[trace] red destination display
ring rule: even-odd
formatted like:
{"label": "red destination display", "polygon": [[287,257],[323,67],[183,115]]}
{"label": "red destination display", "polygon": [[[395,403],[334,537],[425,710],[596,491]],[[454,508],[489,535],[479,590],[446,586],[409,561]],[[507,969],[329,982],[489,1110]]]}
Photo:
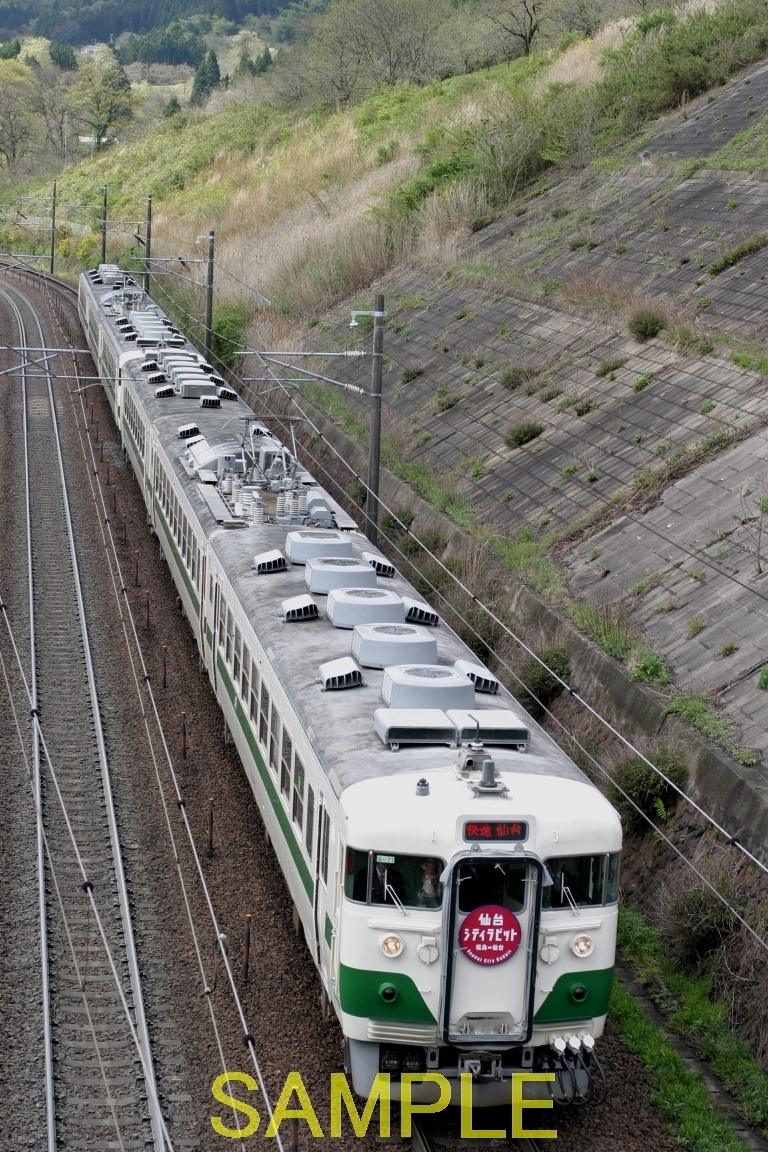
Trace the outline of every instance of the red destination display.
{"label": "red destination display", "polygon": [[526,822],[518,821],[474,821],[464,823],[464,841],[523,841],[527,839],[528,833],[528,826]]}
{"label": "red destination display", "polygon": [[521,941],[521,928],[517,917],[509,910],[499,905],[487,905],[476,909],[467,915],[459,930],[459,940],[462,950],[469,959],[480,965],[489,966],[504,962],[514,955]]}

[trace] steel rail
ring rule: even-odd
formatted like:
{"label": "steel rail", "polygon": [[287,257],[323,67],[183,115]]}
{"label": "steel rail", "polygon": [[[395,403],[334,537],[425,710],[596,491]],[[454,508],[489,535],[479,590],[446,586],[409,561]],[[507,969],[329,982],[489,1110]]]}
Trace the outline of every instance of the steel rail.
{"label": "steel rail", "polygon": [[[85,614],[80,573],[75,543],[54,398],[51,373],[47,373],[47,387],[73,579],[93,723],[105,801],[112,859],[119,902],[123,941],[127,963],[146,1086],[151,1129],[156,1152],[165,1152],[164,1126],[158,1100],[149,1035],[143,999],[138,961],[120,845],[110,774]],[[46,1043],[46,1073],[47,1131],[49,1152],[56,1152],[57,1144],[50,1013],[50,998],[47,937],[46,932],[43,985],[46,996],[44,1003],[44,1027]],[[26,390],[25,386],[24,426],[25,430],[26,496],[29,596],[32,609],[34,598],[34,575],[31,544],[32,518],[28,462],[29,446],[26,413]],[[19,330],[21,344],[26,346],[26,328],[20,311],[9,293],[19,296],[34,318],[41,345],[45,340],[39,317],[31,304],[17,288],[8,286],[0,291],[14,313]],[[45,925],[45,882],[42,864],[42,826],[38,819],[38,851],[41,918]],[[36,788],[40,788],[38,731],[35,724]],[[37,708],[36,677],[34,683],[33,708]],[[33,677],[36,663],[34,647],[32,653]]]}

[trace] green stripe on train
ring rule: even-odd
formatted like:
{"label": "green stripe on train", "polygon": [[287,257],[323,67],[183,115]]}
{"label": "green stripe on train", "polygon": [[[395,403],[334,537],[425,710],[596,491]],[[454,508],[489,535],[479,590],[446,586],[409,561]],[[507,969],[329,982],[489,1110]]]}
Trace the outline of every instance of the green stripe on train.
{"label": "green stripe on train", "polygon": [[537,1025],[550,1022],[563,1022],[600,1017],[606,1014],[615,971],[611,968],[567,973],[560,976],[549,994],[534,1017],[534,1021]]}
{"label": "green stripe on train", "polygon": [[233,686],[227,667],[221,657],[221,653],[217,651],[217,667],[238,719],[271,804],[309,899],[313,901],[314,891],[313,880],[305,861],[302,852],[274,784],[273,779],[262,757],[248,719]]}
{"label": "green stripe on train", "polygon": [[[340,1002],[343,1011],[354,1016],[404,1022],[415,1022],[435,1025],[436,1021],[412,979],[406,974],[389,971],[373,971],[349,967],[341,963],[340,968]],[[379,994],[382,985],[391,985],[398,991],[395,1001],[385,1001]]]}

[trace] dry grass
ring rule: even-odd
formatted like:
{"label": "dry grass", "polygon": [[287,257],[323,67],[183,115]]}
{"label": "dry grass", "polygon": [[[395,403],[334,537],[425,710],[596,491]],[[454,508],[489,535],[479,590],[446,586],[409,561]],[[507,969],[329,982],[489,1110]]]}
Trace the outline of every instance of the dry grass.
{"label": "dry grass", "polygon": [[627,17],[608,23],[595,34],[594,38],[585,38],[572,45],[553,62],[538,78],[532,88],[535,94],[543,94],[550,84],[558,83],[573,84],[580,89],[594,86],[603,76],[600,60],[605,49],[620,47],[636,25],[636,18]]}

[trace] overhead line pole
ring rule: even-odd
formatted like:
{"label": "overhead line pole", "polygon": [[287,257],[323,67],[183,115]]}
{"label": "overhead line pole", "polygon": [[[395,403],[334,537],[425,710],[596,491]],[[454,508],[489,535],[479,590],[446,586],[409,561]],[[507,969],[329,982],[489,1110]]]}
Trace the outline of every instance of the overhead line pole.
{"label": "overhead line pole", "polygon": [[205,358],[210,360],[212,341],[213,284],[214,280],[214,252],[215,232],[211,230],[208,235],[208,250],[206,292],[205,342]]}
{"label": "overhead line pole", "polygon": [[144,288],[145,292],[149,292],[150,280],[151,239],[152,217],[152,197],[150,194],[147,198],[146,224],[145,253],[144,276]]}
{"label": "overhead line pole", "polygon": [[377,546],[378,524],[378,505],[380,462],[381,423],[384,332],[384,295],[378,292],[375,296],[374,308],[373,357],[371,391],[368,475],[368,484],[366,502],[366,535],[372,545]]}
{"label": "overhead line pole", "polygon": [[51,227],[50,250],[49,267],[50,273],[53,274],[54,270],[55,244],[56,214],[57,183],[55,180],[53,183],[52,203],[51,216]]}
{"label": "overhead line pole", "polygon": [[103,197],[102,202],[101,233],[101,263],[106,264],[106,248],[107,226],[107,195],[108,189],[106,184],[102,188]]}

